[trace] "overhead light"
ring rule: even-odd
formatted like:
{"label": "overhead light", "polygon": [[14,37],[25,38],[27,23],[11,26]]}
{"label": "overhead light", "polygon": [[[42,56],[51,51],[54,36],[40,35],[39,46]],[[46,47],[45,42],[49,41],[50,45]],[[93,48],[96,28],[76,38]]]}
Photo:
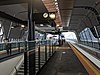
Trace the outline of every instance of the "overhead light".
{"label": "overhead light", "polygon": [[22,28],[26,27],[24,26],[26,25],[21,25]]}
{"label": "overhead light", "polygon": [[42,24],[40,24],[40,26],[45,26]]}
{"label": "overhead light", "polygon": [[55,25],[58,27],[59,27],[59,24]]}
{"label": "overhead light", "polygon": [[62,52],[64,54],[67,52]]}
{"label": "overhead light", "polygon": [[55,5],[58,5],[57,1],[56,3],[55,1]]}
{"label": "overhead light", "polygon": [[54,0],[56,1],[58,0]]}
{"label": "overhead light", "polygon": [[53,13],[50,13],[49,16],[51,19],[55,19],[56,17],[57,16]]}
{"label": "overhead light", "polygon": [[13,27],[12,25],[11,29],[15,28]]}

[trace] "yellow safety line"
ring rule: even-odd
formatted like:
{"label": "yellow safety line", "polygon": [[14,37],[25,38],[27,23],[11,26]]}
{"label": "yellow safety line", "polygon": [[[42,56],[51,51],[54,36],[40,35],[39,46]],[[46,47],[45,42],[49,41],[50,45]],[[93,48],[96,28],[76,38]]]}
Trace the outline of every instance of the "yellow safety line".
{"label": "yellow safety line", "polygon": [[97,67],[96,69],[96,66],[92,63],[84,56],[74,47],[70,44],[69,44],[76,55],[78,57],[80,61],[83,65],[89,74],[90,75],[100,75],[100,71]]}

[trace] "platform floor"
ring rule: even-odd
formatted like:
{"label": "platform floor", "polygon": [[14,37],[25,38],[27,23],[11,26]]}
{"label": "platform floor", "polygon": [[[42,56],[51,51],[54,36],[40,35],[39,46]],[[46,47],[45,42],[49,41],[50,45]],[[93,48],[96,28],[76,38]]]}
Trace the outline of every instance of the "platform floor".
{"label": "platform floor", "polygon": [[88,75],[87,71],[85,69],[76,56],[71,49],[67,43],[66,43],[61,47],[60,47],[54,55],[49,61],[43,68],[38,75]]}

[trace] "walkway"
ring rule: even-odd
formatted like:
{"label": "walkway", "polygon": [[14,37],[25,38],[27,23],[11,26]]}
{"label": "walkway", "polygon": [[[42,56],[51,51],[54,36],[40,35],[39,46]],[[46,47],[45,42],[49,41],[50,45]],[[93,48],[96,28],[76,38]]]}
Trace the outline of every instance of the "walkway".
{"label": "walkway", "polygon": [[76,56],[71,49],[67,43],[65,43],[64,46],[59,48],[59,49],[55,54],[49,61],[41,71],[39,74],[40,75],[88,75],[88,74],[85,69],[80,62]]}

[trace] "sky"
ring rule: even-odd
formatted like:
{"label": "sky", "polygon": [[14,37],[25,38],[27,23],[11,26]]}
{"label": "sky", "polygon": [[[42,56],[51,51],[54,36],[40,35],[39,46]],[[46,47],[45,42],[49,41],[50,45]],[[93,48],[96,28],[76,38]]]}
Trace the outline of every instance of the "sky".
{"label": "sky", "polygon": [[67,39],[76,39],[77,40],[76,36],[74,32],[64,32],[62,33],[67,41]]}
{"label": "sky", "polygon": [[[66,40],[70,39],[74,39],[75,40],[76,39],[77,40],[76,36],[74,32],[63,32],[62,34],[64,35],[65,39]],[[50,34],[49,35],[48,33],[47,38],[54,36]],[[54,35],[57,36],[54,38],[58,38],[58,35]]]}

